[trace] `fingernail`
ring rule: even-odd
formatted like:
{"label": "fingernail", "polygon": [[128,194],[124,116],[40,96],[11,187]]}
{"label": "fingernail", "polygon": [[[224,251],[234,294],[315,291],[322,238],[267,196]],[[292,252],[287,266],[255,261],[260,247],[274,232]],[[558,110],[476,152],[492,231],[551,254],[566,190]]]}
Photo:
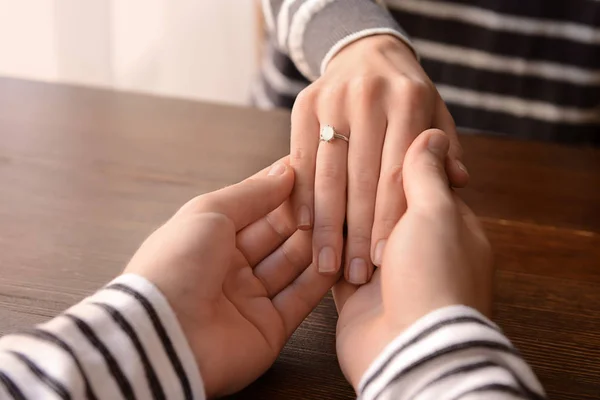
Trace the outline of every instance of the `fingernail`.
{"label": "fingernail", "polygon": [[268,176],[282,175],[285,171],[286,169],[285,165],[281,163],[276,163],[278,164],[273,165],[270,170],[268,174]]}
{"label": "fingernail", "polygon": [[298,211],[297,219],[298,227],[299,229],[304,230],[310,229],[311,225],[311,214],[309,208],[306,206],[301,206]]}
{"label": "fingernail", "polygon": [[469,175],[469,173],[466,167],[460,160],[455,160],[457,167],[461,170],[466,174]]}
{"label": "fingernail", "polygon": [[321,273],[330,274],[335,273],[337,269],[336,266],[336,257],[334,249],[331,247],[325,247],[320,250],[318,261],[318,271]]}
{"label": "fingernail", "polygon": [[368,276],[367,265],[364,259],[360,258],[354,258],[351,262],[349,266],[348,281],[353,284],[360,285],[366,283]]}
{"label": "fingernail", "polygon": [[447,137],[442,134],[436,133],[431,135],[428,141],[428,149],[433,153],[441,157],[445,156],[448,150],[449,146],[449,141]]}
{"label": "fingernail", "polygon": [[387,241],[386,239],[383,239],[378,241],[375,247],[374,253],[373,262],[376,266],[380,267],[382,263],[383,254],[385,246]]}

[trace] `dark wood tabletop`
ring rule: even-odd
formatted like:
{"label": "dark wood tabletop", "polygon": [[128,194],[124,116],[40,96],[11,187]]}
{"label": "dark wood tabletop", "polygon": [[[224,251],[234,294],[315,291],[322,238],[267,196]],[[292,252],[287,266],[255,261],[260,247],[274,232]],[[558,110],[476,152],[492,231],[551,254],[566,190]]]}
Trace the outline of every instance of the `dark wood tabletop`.
{"label": "dark wood tabletop", "polygon": [[[284,111],[263,112],[253,109],[14,80],[0,78],[0,335],[47,320],[97,289],[119,273],[143,239],[190,197],[239,181],[289,152],[289,113]],[[600,397],[600,150],[471,135],[461,137],[472,178],[470,186],[460,192],[482,220],[495,250],[497,271],[495,319],[531,364],[553,399],[596,399]],[[334,340],[336,312],[329,295],[299,328],[271,370],[235,398],[350,399],[355,395],[341,374],[336,360]]]}

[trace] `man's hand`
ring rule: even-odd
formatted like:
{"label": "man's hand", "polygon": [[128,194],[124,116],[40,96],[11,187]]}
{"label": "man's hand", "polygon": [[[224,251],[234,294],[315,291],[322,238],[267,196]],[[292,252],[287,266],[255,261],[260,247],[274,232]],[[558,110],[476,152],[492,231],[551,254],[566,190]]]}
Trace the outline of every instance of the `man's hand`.
{"label": "man's hand", "polygon": [[156,285],[165,296],[176,314],[195,356],[209,397],[229,394],[246,386],[269,368],[294,330],[319,302],[336,280],[337,276],[321,276],[311,262],[311,232],[297,230],[288,198],[294,184],[294,173],[285,160],[277,163],[273,166],[238,184],[195,198],[182,207],[169,221],[150,236],[131,260],[125,272],[141,275]]}
{"label": "man's hand", "polygon": [[435,128],[421,134],[413,143],[407,153],[403,171],[404,185],[407,202],[407,210],[393,230],[387,244],[381,268],[376,271],[372,281],[358,288],[342,280],[334,289],[334,297],[340,314],[337,329],[337,349],[339,361],[343,371],[355,388],[366,369],[386,345],[413,323],[430,312],[448,305],[467,305],[489,316],[491,307],[492,278],[493,272],[490,246],[478,221],[472,212],[449,187],[444,165],[450,144],[447,135]]}
{"label": "man's hand", "polygon": [[[383,34],[360,39],[343,49],[330,61],[324,75],[299,94],[292,112],[291,165],[297,174],[293,200],[294,214],[300,229],[314,228],[313,258],[323,274],[335,274],[343,264],[346,279],[355,284],[363,284],[369,280],[373,272],[373,265],[380,265],[386,241],[393,228],[406,209],[402,179],[402,168],[405,154],[412,141],[423,131],[432,127],[440,128],[447,133],[451,143],[446,169],[453,186],[465,186],[469,176],[460,160],[462,151],[456,133],[454,122],[439,94],[419,64],[411,49],[395,37]],[[319,129],[329,124],[340,134],[349,137],[349,143],[335,138],[331,143],[319,142]],[[344,248],[342,234],[345,220],[347,224],[347,239]]]}

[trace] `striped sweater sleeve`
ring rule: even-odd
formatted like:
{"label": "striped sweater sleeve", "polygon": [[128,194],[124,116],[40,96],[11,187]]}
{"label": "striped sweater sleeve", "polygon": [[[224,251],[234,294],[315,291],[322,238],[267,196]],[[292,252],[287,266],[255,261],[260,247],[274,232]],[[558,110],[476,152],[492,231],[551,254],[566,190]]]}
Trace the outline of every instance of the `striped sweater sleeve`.
{"label": "striped sweater sleeve", "polygon": [[397,37],[414,50],[406,34],[398,25],[380,1],[370,0],[262,0],[265,23],[277,48],[289,56],[299,71],[308,79],[315,80],[325,71],[328,63],[342,48],[355,41],[364,37],[377,34],[388,34]]}
{"label": "striped sweater sleeve", "polygon": [[478,312],[466,306],[450,306],[432,312],[419,320],[387,346],[367,370],[359,385],[359,399],[364,400],[408,399],[412,400],[435,399],[443,400],[482,399],[545,399],[545,393],[537,378],[512,344],[502,333],[498,327]]}
{"label": "striped sweater sleeve", "polygon": [[7,335],[0,339],[0,399],[123,399],[127,398],[150,399],[205,399],[202,381],[193,355],[177,319],[163,295],[155,286],[143,278],[135,275],[124,275],[117,278],[104,288],[50,321],[25,332]]}

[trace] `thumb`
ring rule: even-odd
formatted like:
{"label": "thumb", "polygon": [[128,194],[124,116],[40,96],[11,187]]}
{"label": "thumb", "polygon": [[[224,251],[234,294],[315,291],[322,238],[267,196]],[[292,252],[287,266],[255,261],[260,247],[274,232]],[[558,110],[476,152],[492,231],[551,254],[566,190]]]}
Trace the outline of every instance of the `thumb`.
{"label": "thumb", "polygon": [[417,208],[427,212],[435,211],[453,202],[445,167],[445,162],[450,145],[448,136],[442,131],[438,129],[429,129],[417,137],[411,145],[405,158],[403,172],[404,187],[408,210]]}
{"label": "thumb", "polygon": [[233,222],[237,232],[255,221],[263,217],[281,205],[290,195],[294,185],[294,172],[285,159],[278,161],[268,168],[243,181],[223,189],[200,196],[185,205],[180,212],[191,207],[197,212],[211,212],[223,214]]}

